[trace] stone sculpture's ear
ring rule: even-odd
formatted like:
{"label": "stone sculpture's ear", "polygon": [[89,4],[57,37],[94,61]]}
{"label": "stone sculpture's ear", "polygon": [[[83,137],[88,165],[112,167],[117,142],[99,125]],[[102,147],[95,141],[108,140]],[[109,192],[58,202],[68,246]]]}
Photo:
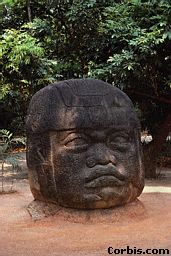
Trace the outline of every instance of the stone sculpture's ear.
{"label": "stone sculpture's ear", "polygon": [[26,155],[27,159],[27,163],[29,174],[29,181],[31,190],[35,198],[45,201],[47,197],[48,198],[55,198],[56,201],[57,199],[57,194],[55,189],[56,185],[53,176],[53,165],[51,156],[52,152],[50,138],[50,133],[48,132],[46,133],[41,134],[36,134],[30,133],[27,138],[27,150]]}

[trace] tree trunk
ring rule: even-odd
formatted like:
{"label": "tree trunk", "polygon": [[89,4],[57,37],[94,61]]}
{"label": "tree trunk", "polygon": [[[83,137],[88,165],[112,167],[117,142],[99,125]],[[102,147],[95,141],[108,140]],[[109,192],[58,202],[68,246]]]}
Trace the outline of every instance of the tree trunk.
{"label": "tree trunk", "polygon": [[154,148],[155,148],[154,144],[152,142],[149,144],[144,146],[143,149],[144,157],[144,161],[145,177],[148,178],[155,178],[156,176],[156,170],[157,160],[157,156],[154,152]]}
{"label": "tree trunk", "polygon": [[30,6],[30,0],[27,0],[27,8],[28,18],[29,22],[32,22],[31,7]]}
{"label": "tree trunk", "polygon": [[162,147],[165,142],[168,135],[171,130],[171,109],[170,109],[164,121],[161,125],[159,130],[156,135],[153,136],[153,141],[147,145],[145,145],[143,149],[144,154],[144,158],[145,176],[148,178],[155,178],[156,176],[156,172],[157,158],[159,154],[161,151]]}

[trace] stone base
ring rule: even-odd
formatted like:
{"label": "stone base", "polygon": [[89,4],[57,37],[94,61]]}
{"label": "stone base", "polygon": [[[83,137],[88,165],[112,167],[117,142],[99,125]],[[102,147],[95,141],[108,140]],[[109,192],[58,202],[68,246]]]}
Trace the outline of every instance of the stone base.
{"label": "stone base", "polygon": [[77,223],[115,223],[120,225],[126,223],[131,223],[139,221],[147,217],[147,213],[145,208],[143,204],[138,199],[133,202],[122,206],[106,209],[84,210],[73,209],[61,207],[55,204],[49,203],[44,202],[36,200],[33,201],[29,204],[27,209],[33,220],[39,220],[45,217],[53,216],[63,221],[67,221]]}

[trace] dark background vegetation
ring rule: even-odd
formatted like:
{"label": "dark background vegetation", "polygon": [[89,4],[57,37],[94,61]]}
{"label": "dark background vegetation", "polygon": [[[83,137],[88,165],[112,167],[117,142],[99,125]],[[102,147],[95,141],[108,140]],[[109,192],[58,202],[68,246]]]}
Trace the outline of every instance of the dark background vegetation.
{"label": "dark background vegetation", "polygon": [[14,133],[19,135],[24,133],[24,121],[29,101],[33,94],[41,88],[50,83],[61,80],[72,78],[95,77],[113,84],[127,93],[134,103],[142,124],[142,130],[147,129],[153,137],[153,141],[144,146],[144,153],[146,173],[146,177],[156,177],[156,161],[168,134],[171,130],[171,4],[170,0],[119,0],[115,1],[105,0],[35,0],[2,0],[0,6],[0,128],[7,129]]}

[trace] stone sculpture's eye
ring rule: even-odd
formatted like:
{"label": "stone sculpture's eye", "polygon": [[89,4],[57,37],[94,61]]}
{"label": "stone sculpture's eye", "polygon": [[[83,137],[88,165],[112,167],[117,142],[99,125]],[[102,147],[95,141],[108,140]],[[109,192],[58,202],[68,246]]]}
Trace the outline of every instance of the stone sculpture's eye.
{"label": "stone sculpture's eye", "polygon": [[65,137],[64,144],[67,148],[78,148],[82,149],[83,148],[87,148],[88,146],[88,138],[85,137],[87,136],[80,134],[78,134],[72,133],[68,135],[66,139]]}
{"label": "stone sculpture's eye", "polygon": [[127,149],[129,145],[130,140],[128,135],[126,134],[122,134],[122,135],[117,134],[115,135],[114,135],[110,137],[109,137],[108,141],[108,145],[113,148],[117,149],[121,151],[127,150]]}

